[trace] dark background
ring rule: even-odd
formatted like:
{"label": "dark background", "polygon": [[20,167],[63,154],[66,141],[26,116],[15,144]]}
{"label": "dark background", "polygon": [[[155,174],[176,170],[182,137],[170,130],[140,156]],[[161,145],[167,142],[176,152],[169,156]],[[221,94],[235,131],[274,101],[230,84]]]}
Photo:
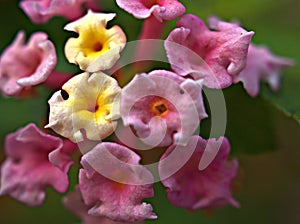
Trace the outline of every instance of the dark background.
{"label": "dark background", "polygon": [[[182,0],[187,8],[187,12],[196,14],[205,20],[208,15],[216,15],[226,20],[239,19],[246,29],[255,31],[254,42],[258,44],[267,44],[274,53],[296,59],[296,66],[286,71],[283,77],[283,87],[279,93],[271,93],[265,85],[262,95],[255,99],[248,97],[239,84],[224,91],[227,104],[228,122],[226,134],[231,141],[232,149],[232,156],[238,158],[240,162],[240,168],[239,175],[234,188],[236,198],[242,204],[240,209],[226,207],[213,212],[209,211],[191,213],[175,207],[168,203],[163,187],[159,184],[155,185],[155,198],[147,200],[152,203],[159,218],[154,221],[147,221],[147,223],[216,223],[221,224],[250,223],[270,223],[274,224],[289,223],[293,224],[300,223],[300,129],[297,121],[300,108],[299,90],[300,78],[299,69],[300,51],[300,18],[299,14],[300,6],[300,0],[253,0],[249,1],[231,0],[202,0],[198,1]],[[62,30],[67,22],[59,18],[54,18],[46,25],[34,26],[18,7],[18,0],[0,0],[0,52],[11,43],[17,31],[21,29],[25,30],[28,38],[33,31],[43,30],[48,33],[49,37],[56,45],[59,60],[57,70],[75,73],[79,71],[76,67],[67,63],[63,54],[64,43],[70,34]],[[36,208],[29,208],[5,196],[0,198],[0,223],[6,224],[33,223],[80,223],[78,219],[63,208],[61,201],[62,196],[48,188],[46,201],[43,206]],[[38,89],[39,97],[33,99],[17,100],[0,96],[0,159],[4,161],[3,144],[5,135],[30,122],[34,122],[40,126],[47,122],[48,98],[52,93],[40,87]],[[135,19],[116,7],[115,1],[101,0],[103,10],[107,12],[117,12],[117,17],[112,23],[120,25],[125,31],[129,40],[135,40],[142,21]],[[73,166],[70,173],[71,179],[70,192],[76,181],[76,173],[79,166]],[[175,26],[172,21],[166,29],[166,34]],[[285,111],[278,110],[277,106]]]}

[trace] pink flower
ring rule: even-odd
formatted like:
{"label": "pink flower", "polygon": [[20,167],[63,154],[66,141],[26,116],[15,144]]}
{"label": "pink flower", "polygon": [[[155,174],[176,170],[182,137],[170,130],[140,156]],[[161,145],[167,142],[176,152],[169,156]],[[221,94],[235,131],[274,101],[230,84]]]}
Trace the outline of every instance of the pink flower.
{"label": "pink flower", "polygon": [[140,203],[144,198],[153,197],[154,193],[152,186],[153,180],[152,174],[145,168],[139,164],[140,157],[128,148],[114,143],[108,143],[104,142],[97,145],[90,151],[82,157],[81,163],[84,168],[80,170],[79,177],[79,184],[83,199],[86,205],[90,207],[88,214],[96,216],[101,216],[106,217],[115,221],[127,222],[134,222],[146,219],[156,219],[157,217],[152,210],[152,206],[144,202]]}
{"label": "pink flower", "polygon": [[181,3],[176,0],[118,0],[116,1],[118,5],[118,6],[134,16],[135,17],[140,19],[144,19],[149,17],[153,14],[159,21],[166,20],[171,20],[176,18],[184,14],[185,12],[185,8]]}
{"label": "pink flower", "polygon": [[55,16],[61,16],[69,20],[75,20],[81,17],[85,13],[82,6],[83,5],[94,10],[100,10],[95,0],[24,0],[20,2],[20,6],[31,20],[34,23],[39,24],[48,22],[48,20]]}
{"label": "pink flower", "polygon": [[170,33],[165,43],[168,58],[172,67],[178,74],[183,76],[190,75],[195,79],[204,79],[203,85],[204,85],[210,88],[216,88],[218,89],[227,87],[231,85],[234,77],[236,77],[242,71],[246,64],[247,54],[249,45],[254,32],[249,32],[238,26],[240,25],[223,22],[215,18],[210,18],[209,23],[210,27],[216,31],[210,31],[201,19],[194,15],[188,14],[182,17],[177,23],[177,28]]}
{"label": "pink flower", "polygon": [[71,141],[67,139],[65,139],[63,143],[63,147],[62,148],[58,148],[49,153],[49,157],[48,155],[49,160],[53,165],[57,167],[65,173],[67,173],[69,169],[69,168],[73,163],[72,155],[77,149],[78,148],[77,144],[76,144]]}
{"label": "pink flower", "polygon": [[258,95],[259,91],[260,81],[266,81],[270,86],[273,91],[278,91],[280,83],[281,70],[286,67],[294,65],[292,61],[286,58],[278,57],[274,55],[270,52],[268,48],[264,47],[254,46],[256,45],[251,44],[249,48],[247,60],[247,64],[244,70],[236,78],[235,82],[242,82],[246,91],[247,91],[250,96],[254,97]]}
{"label": "pink flower", "polygon": [[20,31],[17,36],[13,43],[7,48],[5,50],[1,56],[0,65],[0,89],[4,95],[13,96],[20,95],[22,90],[30,89],[32,86],[40,84],[45,81],[54,69],[56,65],[57,61],[56,55],[55,48],[52,42],[47,39],[47,34],[40,32],[34,33],[31,37],[27,45],[25,45],[25,35],[23,31]]}
{"label": "pink flower", "polygon": [[202,97],[202,87],[196,82],[190,79],[185,79],[172,72],[161,70],[156,70],[146,74],[137,74],[130,83],[122,89],[121,96],[121,116],[125,126],[132,126],[138,136],[144,142],[152,146],[167,146],[175,142],[175,144],[186,144],[197,128],[199,124],[199,120],[207,116],[204,107]]}
{"label": "pink flower", "polygon": [[[226,138],[222,137],[217,140],[213,139],[205,140],[198,136],[193,136],[187,146],[177,146],[177,154],[177,158],[182,159],[184,155],[180,156],[180,154],[186,153],[187,151],[194,150],[188,162],[177,172],[175,174],[168,177],[168,173],[170,169],[169,164],[164,164],[164,159],[170,155],[176,147],[173,145],[169,147],[162,157],[159,166],[159,173],[161,177],[163,185],[167,187],[168,198],[171,203],[176,206],[194,210],[205,208],[214,208],[228,204],[238,207],[240,205],[232,198],[230,186],[232,181],[236,174],[238,168],[238,164],[236,160],[227,161],[230,150],[230,146],[228,141]],[[203,164],[207,163],[206,159],[210,159],[210,163],[203,167]],[[174,160],[174,166],[176,166],[176,160]],[[211,158],[213,154],[215,157]]]}
{"label": "pink flower", "polygon": [[5,142],[5,150],[7,157],[2,166],[1,173],[1,183],[0,194],[3,195],[7,194],[16,199],[28,205],[33,206],[41,205],[45,197],[45,188],[51,186],[60,193],[66,192],[68,185],[67,167],[69,167],[70,162],[67,164],[63,162],[59,163],[59,167],[66,167],[62,170],[51,164],[48,159],[48,155],[55,150],[64,155],[63,143],[61,139],[41,132],[34,124],[30,124],[25,127],[20,129],[16,132],[8,135]]}
{"label": "pink flower", "polygon": [[66,208],[71,212],[75,214],[84,222],[81,223],[86,224],[121,224],[123,223],[113,221],[104,217],[100,216],[93,216],[88,214],[88,210],[91,208],[85,204],[84,203],[80,190],[78,186],[76,186],[75,191],[71,193],[64,198],[63,202]]}

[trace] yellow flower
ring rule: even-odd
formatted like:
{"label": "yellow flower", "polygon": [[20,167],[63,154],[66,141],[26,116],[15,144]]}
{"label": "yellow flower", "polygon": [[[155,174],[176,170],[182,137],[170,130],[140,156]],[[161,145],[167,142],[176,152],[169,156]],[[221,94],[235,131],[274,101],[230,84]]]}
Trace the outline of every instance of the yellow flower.
{"label": "yellow flower", "polygon": [[126,37],[120,26],[114,26],[110,29],[106,29],[107,22],[111,20],[115,17],[116,13],[95,13],[90,10],[85,16],[65,26],[64,30],[72,31],[79,34],[78,38],[70,38],[65,45],[65,55],[70,63],[78,64],[81,70],[91,72],[95,72],[108,69],[112,67],[120,57],[120,53],[126,45]]}
{"label": "yellow flower", "polygon": [[120,118],[119,106],[120,108],[120,95],[121,89],[115,79],[101,72],[94,73],[91,75],[87,72],[75,76],[63,85],[62,90],[55,92],[48,102],[50,106],[49,124],[45,128],[51,128],[56,132],[61,135],[68,138],[74,142],[80,142],[85,138],[92,140],[101,140],[113,133],[116,127],[117,123],[116,119]]}

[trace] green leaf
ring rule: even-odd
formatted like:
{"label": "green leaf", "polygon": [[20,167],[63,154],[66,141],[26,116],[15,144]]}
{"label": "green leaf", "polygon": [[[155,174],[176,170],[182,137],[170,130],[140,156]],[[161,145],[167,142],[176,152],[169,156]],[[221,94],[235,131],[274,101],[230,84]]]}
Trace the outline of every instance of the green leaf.
{"label": "green leaf", "polygon": [[[252,98],[246,93],[241,84],[237,84],[223,90],[224,98],[226,102],[226,108],[225,110],[227,114],[226,129],[225,133],[219,132],[210,136],[211,120],[210,104],[216,102],[206,102],[207,111],[209,115],[208,119],[203,120],[201,124],[200,135],[206,138],[211,137],[217,137],[225,135],[230,140],[232,152],[234,154],[247,153],[252,154],[275,150],[276,146],[275,130],[276,122],[273,116],[273,106],[268,102],[260,97],[256,98]],[[216,90],[211,90],[205,89],[205,94],[210,94]]]}
{"label": "green leaf", "polygon": [[46,91],[45,88],[36,88],[37,92],[37,97],[18,99],[11,97],[6,97],[0,96],[1,119],[0,132],[0,142],[1,144],[5,136],[5,135],[11,132],[15,132],[17,129],[27,125],[28,123],[33,122],[39,126],[43,126],[46,121],[47,116],[47,112],[48,106],[47,101],[49,97],[49,91]]}
{"label": "green leaf", "polygon": [[279,109],[283,111],[286,115],[293,118],[300,123],[300,93],[299,89],[300,85],[300,81],[299,77],[290,74],[286,74],[287,76],[282,81],[282,85],[280,91],[277,93],[272,92],[267,86],[263,86],[262,91],[262,95],[267,99]]}
{"label": "green leaf", "polygon": [[228,118],[227,123],[226,135],[229,139],[231,143],[233,153],[238,153],[242,152],[251,153],[259,153],[277,149],[275,144],[276,140],[275,132],[276,122],[272,115],[272,106],[266,101],[259,97],[254,99],[248,96],[246,92],[242,89],[242,85],[235,85],[235,86],[224,91],[225,97],[226,97]]}

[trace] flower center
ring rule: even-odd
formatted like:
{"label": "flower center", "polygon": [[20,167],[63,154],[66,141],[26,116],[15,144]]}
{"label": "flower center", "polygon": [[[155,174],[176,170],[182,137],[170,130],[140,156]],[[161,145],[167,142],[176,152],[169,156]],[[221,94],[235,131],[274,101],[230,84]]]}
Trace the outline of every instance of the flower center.
{"label": "flower center", "polygon": [[100,42],[96,42],[93,46],[93,50],[96,52],[101,51],[103,47],[103,46]]}
{"label": "flower center", "polygon": [[113,102],[110,101],[110,99],[108,99],[104,91],[103,93],[99,95],[96,101],[95,105],[94,105],[90,108],[93,110],[88,110],[94,113],[95,118],[97,121],[102,120],[107,120],[107,116],[109,115],[111,110],[112,110],[113,106]]}
{"label": "flower center", "polygon": [[161,98],[157,99],[153,102],[150,105],[150,111],[156,116],[162,116],[166,115],[169,111],[166,100],[162,99],[164,98]]}
{"label": "flower center", "polygon": [[107,29],[103,29],[93,30],[93,29],[82,33],[80,37],[80,46],[81,50],[87,58],[88,57],[96,57],[94,56],[104,53],[107,49],[108,51],[108,46],[107,46],[109,39],[106,34]]}
{"label": "flower center", "polygon": [[165,104],[160,104],[155,106],[156,111],[160,114],[163,114],[166,110],[167,112],[167,106],[166,108]]}

